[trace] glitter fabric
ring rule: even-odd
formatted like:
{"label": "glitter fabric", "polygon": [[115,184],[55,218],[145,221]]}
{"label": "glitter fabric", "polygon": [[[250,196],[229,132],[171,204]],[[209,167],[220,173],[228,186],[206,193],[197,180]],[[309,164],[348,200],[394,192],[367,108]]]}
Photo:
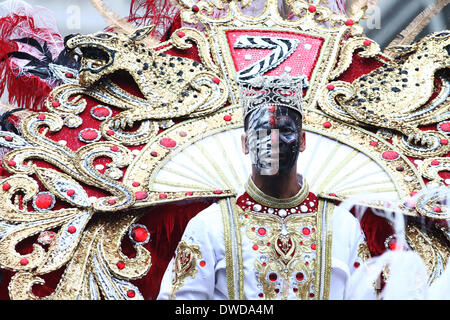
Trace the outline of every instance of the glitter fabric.
{"label": "glitter fabric", "polygon": [[293,77],[305,75],[310,79],[323,45],[324,39],[299,33],[278,31],[250,30],[231,30],[227,32],[227,37],[231,55],[235,65],[236,71],[240,71],[256,63],[271,54],[272,50],[264,49],[247,49],[235,48],[235,44],[240,35],[272,38],[292,39],[297,40],[297,48],[289,57],[276,67],[265,74],[268,76],[279,76],[286,71]]}

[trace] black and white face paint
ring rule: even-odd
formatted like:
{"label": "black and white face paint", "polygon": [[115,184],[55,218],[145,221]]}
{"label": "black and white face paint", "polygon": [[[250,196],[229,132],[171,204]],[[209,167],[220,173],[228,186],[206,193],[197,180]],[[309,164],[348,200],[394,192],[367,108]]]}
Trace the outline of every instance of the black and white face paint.
{"label": "black and white face paint", "polygon": [[269,105],[257,109],[248,116],[247,141],[250,155],[252,163],[260,175],[275,175],[289,173],[296,164],[301,146],[300,140],[301,134],[301,115],[290,108],[279,106]]}

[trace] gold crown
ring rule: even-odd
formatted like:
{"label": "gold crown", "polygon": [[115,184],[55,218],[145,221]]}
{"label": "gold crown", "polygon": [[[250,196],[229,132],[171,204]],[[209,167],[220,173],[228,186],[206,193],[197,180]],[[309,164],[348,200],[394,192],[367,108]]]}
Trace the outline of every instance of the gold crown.
{"label": "gold crown", "polygon": [[251,80],[239,83],[239,91],[244,114],[244,120],[253,110],[266,106],[283,106],[294,110],[298,112],[303,116],[302,99],[303,93],[303,89],[308,86],[307,76],[297,77],[291,77],[285,74],[278,77],[262,76],[255,77]]}

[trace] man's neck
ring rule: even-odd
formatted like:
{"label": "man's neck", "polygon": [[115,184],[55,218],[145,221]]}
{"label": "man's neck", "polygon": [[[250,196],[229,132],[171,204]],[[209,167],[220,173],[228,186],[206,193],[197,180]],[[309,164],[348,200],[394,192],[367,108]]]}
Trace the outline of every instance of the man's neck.
{"label": "man's neck", "polygon": [[301,181],[298,180],[296,168],[295,167],[292,171],[287,174],[270,176],[268,175],[259,175],[253,168],[252,173],[252,179],[257,188],[264,193],[269,196],[280,199],[284,199],[289,198],[294,196],[298,193],[302,186],[300,185]]}

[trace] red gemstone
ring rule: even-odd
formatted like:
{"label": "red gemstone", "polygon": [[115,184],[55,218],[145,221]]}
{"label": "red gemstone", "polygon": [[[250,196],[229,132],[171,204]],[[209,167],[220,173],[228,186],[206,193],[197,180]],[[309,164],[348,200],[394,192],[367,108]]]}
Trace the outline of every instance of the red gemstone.
{"label": "red gemstone", "polygon": [[176,145],[177,144],[176,141],[170,138],[163,138],[159,140],[160,145],[161,145],[167,148],[174,148]]}
{"label": "red gemstone", "polygon": [[109,199],[108,202],[108,204],[112,205],[116,204],[116,200],[112,199]]}
{"label": "red gemstone", "polygon": [[2,188],[4,191],[8,191],[10,189],[11,185],[7,183],[3,184]]}
{"label": "red gemstone", "polygon": [[60,106],[60,102],[58,101],[53,101],[52,104],[52,106],[56,108]]}
{"label": "red gemstone", "polygon": [[98,132],[96,130],[88,129],[81,133],[81,136],[84,140],[89,141],[95,140],[98,136]]}
{"label": "red gemstone", "polygon": [[212,80],[215,84],[219,84],[220,83],[220,79],[216,77],[215,76]]}
{"label": "red gemstone", "polygon": [[38,195],[35,200],[35,205],[40,209],[46,209],[50,208],[53,202],[53,197],[49,194],[44,193]]}
{"label": "red gemstone", "polygon": [[311,231],[310,229],[305,227],[305,228],[302,229],[302,233],[305,235],[310,235]]}
{"label": "red gemstone", "polygon": [[143,200],[147,198],[148,196],[147,192],[143,191],[137,191],[135,194],[136,201],[137,200]]}
{"label": "red gemstone", "polygon": [[431,161],[431,164],[434,166],[436,166],[440,164],[440,162],[436,160],[432,160],[434,161]]}
{"label": "red gemstone", "polygon": [[311,5],[312,6],[309,6],[308,10],[310,10],[308,11],[312,13],[316,12],[317,8],[315,6]]}
{"label": "red gemstone", "polygon": [[20,261],[20,264],[23,265],[27,265],[29,263],[28,259],[24,258],[23,257]]}
{"label": "red gemstone", "polygon": [[162,193],[164,194],[159,194],[159,198],[162,199],[166,199],[167,198],[167,194],[166,194]]}
{"label": "red gemstone", "polygon": [[76,232],[76,227],[74,226],[69,226],[67,230],[68,230],[68,232],[72,234]]}
{"label": "red gemstone", "polygon": [[274,273],[270,273],[269,276],[269,280],[272,281],[276,281],[277,279],[277,275]]}
{"label": "red gemstone", "polygon": [[38,119],[43,120],[47,117],[43,114],[39,114],[38,117]]}
{"label": "red gemstone", "polygon": [[263,296],[263,293],[259,293],[258,296],[261,298],[263,298],[264,294]]}
{"label": "red gemstone", "polygon": [[327,84],[327,89],[330,90],[334,90],[335,88],[335,86],[331,84],[329,84],[328,86]]}
{"label": "red gemstone", "polygon": [[442,211],[442,209],[441,208],[436,206],[436,207],[433,208],[434,212],[439,213],[443,212]]}
{"label": "red gemstone", "polygon": [[73,196],[75,194],[75,190],[71,189],[68,189],[70,190],[66,190],[68,191],[66,192],[68,196]]}
{"label": "red gemstone", "polygon": [[215,189],[214,194],[221,194],[224,192],[221,190],[216,190]]}
{"label": "red gemstone", "polygon": [[314,293],[310,293],[309,297],[312,298],[314,298],[315,294],[314,296]]}
{"label": "red gemstone", "polygon": [[258,230],[258,234],[262,236],[266,235],[266,229],[264,228],[259,228]]}
{"label": "red gemstone", "polygon": [[330,128],[331,126],[331,122],[327,121],[328,122],[324,122],[323,125],[325,128]]}
{"label": "red gemstone", "polygon": [[139,187],[141,184],[138,182],[133,182],[132,185],[134,187]]}
{"label": "red gemstone", "polygon": [[188,196],[192,196],[193,194],[193,192],[186,192],[185,195]]}
{"label": "red gemstone", "polygon": [[360,264],[359,262],[355,262],[354,265],[355,268],[359,268]]}
{"label": "red gemstone", "polygon": [[446,132],[450,132],[450,122],[445,122],[441,124],[440,123],[439,128],[442,130]]}
{"label": "red gemstone", "polygon": [[159,154],[155,151],[153,151],[150,153],[152,157],[157,157],[158,155]]}
{"label": "red gemstone", "polygon": [[304,274],[300,272],[296,274],[296,278],[298,281],[302,281],[304,278]]}
{"label": "red gemstone", "polygon": [[330,193],[329,196],[333,197],[337,197],[338,196],[334,193]]}
{"label": "red gemstone", "polygon": [[229,115],[225,115],[224,118],[225,122],[226,120],[227,122],[232,120],[232,117]]}
{"label": "red gemstone", "polygon": [[132,238],[137,242],[144,242],[146,241],[148,237],[148,233],[146,229],[138,226],[139,227],[135,227],[132,231]]}
{"label": "red gemstone", "polygon": [[388,160],[394,160],[398,159],[400,155],[397,152],[393,151],[387,151],[383,153],[382,154],[383,159]]}
{"label": "red gemstone", "polygon": [[354,25],[354,21],[352,19],[348,19],[345,24],[348,26],[350,26]]}
{"label": "red gemstone", "polygon": [[111,151],[116,152],[120,149],[116,146],[111,146],[110,150],[111,148]]}
{"label": "red gemstone", "polygon": [[115,134],[114,131],[110,130],[108,130],[106,131],[107,135],[110,135],[111,136]]}
{"label": "red gemstone", "polygon": [[5,139],[7,141],[12,141],[13,139],[13,137],[11,136],[6,136]]}
{"label": "red gemstone", "polygon": [[130,290],[127,292],[127,296],[130,298],[134,298],[135,296],[135,291],[134,290]]}
{"label": "red gemstone", "polygon": [[125,267],[125,263],[123,261],[119,261],[117,264],[117,268],[120,270],[124,269]]}
{"label": "red gemstone", "polygon": [[378,142],[376,141],[371,141],[370,144],[372,146],[377,146],[378,144]]}
{"label": "red gemstone", "polygon": [[69,78],[73,78],[74,74],[73,76],[73,73],[69,72],[67,74],[66,72],[66,77]]}
{"label": "red gemstone", "polygon": [[364,43],[365,46],[368,46],[372,44],[372,41],[370,40],[365,40]]}
{"label": "red gemstone", "polygon": [[195,5],[192,7],[192,11],[195,12],[199,12],[199,7]]}
{"label": "red gemstone", "polygon": [[106,117],[110,115],[110,110],[108,108],[102,107],[97,107],[93,110],[93,114],[98,117]]}
{"label": "red gemstone", "polygon": [[12,167],[16,166],[16,162],[13,160],[9,160],[8,163],[8,165]]}
{"label": "red gemstone", "polygon": [[316,250],[316,244],[311,244],[311,248],[312,250]]}
{"label": "red gemstone", "polygon": [[186,34],[184,33],[186,32],[180,31],[177,32],[178,37],[182,38],[185,37]]}
{"label": "red gemstone", "polygon": [[252,247],[253,250],[257,251],[259,249],[258,245],[254,244]]}
{"label": "red gemstone", "polygon": [[206,262],[204,261],[200,261],[199,265],[202,267],[205,267],[206,266]]}
{"label": "red gemstone", "polygon": [[448,140],[447,139],[444,139],[440,140],[440,143],[443,145],[447,145],[448,144]]}

